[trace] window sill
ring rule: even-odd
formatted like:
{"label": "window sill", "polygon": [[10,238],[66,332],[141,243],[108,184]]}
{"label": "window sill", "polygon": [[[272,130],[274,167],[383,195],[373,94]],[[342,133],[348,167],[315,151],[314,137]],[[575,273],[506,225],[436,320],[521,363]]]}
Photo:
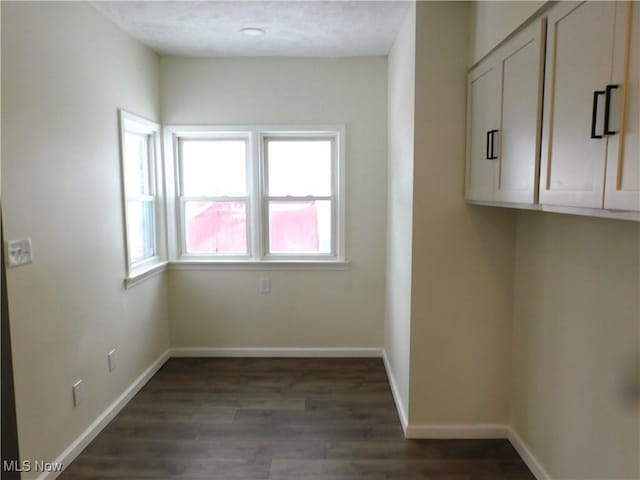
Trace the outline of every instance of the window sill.
{"label": "window sill", "polygon": [[348,270],[351,262],[348,260],[344,261],[310,260],[294,260],[284,261],[280,260],[250,261],[235,260],[231,261],[218,260],[214,261],[204,260],[193,261],[193,260],[170,261],[168,268],[171,270],[246,270],[250,271],[281,270],[302,271],[307,270]]}
{"label": "window sill", "polygon": [[140,270],[136,271],[129,276],[124,279],[124,285],[126,289],[128,289],[150,278],[159,274],[167,269],[168,263],[167,261],[160,261],[159,263],[155,263]]}

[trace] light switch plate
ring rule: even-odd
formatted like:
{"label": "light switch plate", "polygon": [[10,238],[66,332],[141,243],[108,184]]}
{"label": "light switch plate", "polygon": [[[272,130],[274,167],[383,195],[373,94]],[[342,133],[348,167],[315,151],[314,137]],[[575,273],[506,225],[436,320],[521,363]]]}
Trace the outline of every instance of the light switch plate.
{"label": "light switch plate", "polygon": [[32,261],[32,246],[31,241],[28,237],[24,239],[14,240],[6,240],[6,247],[7,267],[10,268],[19,266],[33,262]]}

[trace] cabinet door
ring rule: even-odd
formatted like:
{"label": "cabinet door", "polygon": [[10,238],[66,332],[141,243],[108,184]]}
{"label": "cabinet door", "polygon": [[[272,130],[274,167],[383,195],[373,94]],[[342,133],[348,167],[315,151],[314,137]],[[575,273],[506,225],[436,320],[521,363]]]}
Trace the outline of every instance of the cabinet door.
{"label": "cabinet door", "polygon": [[540,146],[544,50],[543,41],[546,22],[538,21],[526,28],[511,39],[499,50],[500,68],[502,73],[501,120],[499,139],[498,159],[497,200],[518,203],[535,203],[537,199]]}
{"label": "cabinet door", "polygon": [[490,57],[469,73],[468,82],[467,143],[466,184],[466,200],[491,201],[495,199],[496,163],[492,150],[492,144],[495,139],[495,132],[498,128],[499,78],[497,65],[493,59],[495,57]]}
{"label": "cabinet door", "polygon": [[604,97],[605,86],[610,83],[616,2],[560,2],[550,10],[548,19],[543,132],[540,180],[540,203],[551,205],[598,208],[602,208],[607,145],[607,137],[603,135]]}
{"label": "cabinet door", "polygon": [[621,2],[617,5],[616,28],[612,84],[616,84],[620,87],[614,91],[611,111],[613,125],[610,129],[619,132],[608,137],[607,169],[604,206],[608,209],[615,209],[640,211],[640,2]]}

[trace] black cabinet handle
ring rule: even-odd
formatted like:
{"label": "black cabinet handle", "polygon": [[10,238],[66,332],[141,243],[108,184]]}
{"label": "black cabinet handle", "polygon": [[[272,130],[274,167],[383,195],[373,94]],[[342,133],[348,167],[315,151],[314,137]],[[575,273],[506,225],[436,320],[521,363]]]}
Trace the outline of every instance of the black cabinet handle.
{"label": "black cabinet handle", "polygon": [[610,118],[611,94],[613,90],[618,89],[619,85],[611,84],[606,86],[605,102],[604,135],[613,135],[619,132],[610,130]]}
{"label": "black cabinet handle", "polygon": [[598,105],[598,99],[601,95],[605,95],[605,91],[594,91],[593,98],[592,116],[591,131],[591,139],[598,139],[603,138],[603,135],[597,135],[596,132],[597,117]]}
{"label": "black cabinet handle", "polygon": [[495,134],[499,131],[496,129],[487,132],[487,151],[486,160],[494,160],[498,158],[495,152]]}

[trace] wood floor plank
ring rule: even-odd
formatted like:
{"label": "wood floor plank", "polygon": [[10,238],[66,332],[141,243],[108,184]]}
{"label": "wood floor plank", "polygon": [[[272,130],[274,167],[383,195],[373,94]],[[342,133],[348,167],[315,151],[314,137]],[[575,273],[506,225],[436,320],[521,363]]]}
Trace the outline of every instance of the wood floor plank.
{"label": "wood floor plank", "polygon": [[405,440],[381,359],[185,358],[169,360],[120,413],[58,478],[66,480],[379,480],[535,480],[508,440]]}
{"label": "wood floor plank", "polygon": [[238,410],[232,423],[239,424],[270,424],[293,425],[311,425],[315,424],[353,426],[368,426],[373,424],[398,425],[398,420],[395,412],[380,408],[374,409],[364,407],[360,409],[338,410],[307,410],[301,411],[279,410]]}
{"label": "wood floor plank", "polygon": [[243,440],[237,440],[230,442],[226,439],[220,439],[209,441],[141,439],[119,439],[106,435],[101,435],[82,453],[96,457],[143,458],[164,458],[173,457],[187,459],[209,458],[218,459],[250,459],[271,458],[294,459],[298,458],[313,459],[326,458],[326,442],[307,440],[285,440],[274,442],[271,438]]}
{"label": "wood floor plank", "polygon": [[77,475],[93,476],[98,475],[105,478],[130,478],[136,476],[153,476],[165,478],[184,479],[206,479],[222,477],[230,479],[236,479],[245,480],[246,478],[267,479],[269,474],[270,460],[211,459],[206,458],[190,459],[186,460],[169,457],[149,459],[149,458],[96,457],[86,455],[76,460],[70,467],[70,473]]}
{"label": "wood floor plank", "polygon": [[501,473],[500,467],[491,459],[458,460],[444,459],[435,459],[431,460],[415,459],[395,460],[385,459],[375,460],[371,459],[363,460],[284,460],[276,459],[272,461],[270,474],[277,478],[303,479],[309,477],[316,478],[324,478],[346,476],[358,476],[362,478],[370,478],[377,475],[399,477],[405,476],[426,477],[433,475],[455,474],[464,475],[470,472],[497,475]]}
{"label": "wood floor plank", "polygon": [[432,458],[441,459],[467,459],[490,458],[498,461],[515,459],[520,460],[510,443],[500,439],[490,440],[421,440],[389,441],[327,442],[327,458],[334,459],[426,459]]}

